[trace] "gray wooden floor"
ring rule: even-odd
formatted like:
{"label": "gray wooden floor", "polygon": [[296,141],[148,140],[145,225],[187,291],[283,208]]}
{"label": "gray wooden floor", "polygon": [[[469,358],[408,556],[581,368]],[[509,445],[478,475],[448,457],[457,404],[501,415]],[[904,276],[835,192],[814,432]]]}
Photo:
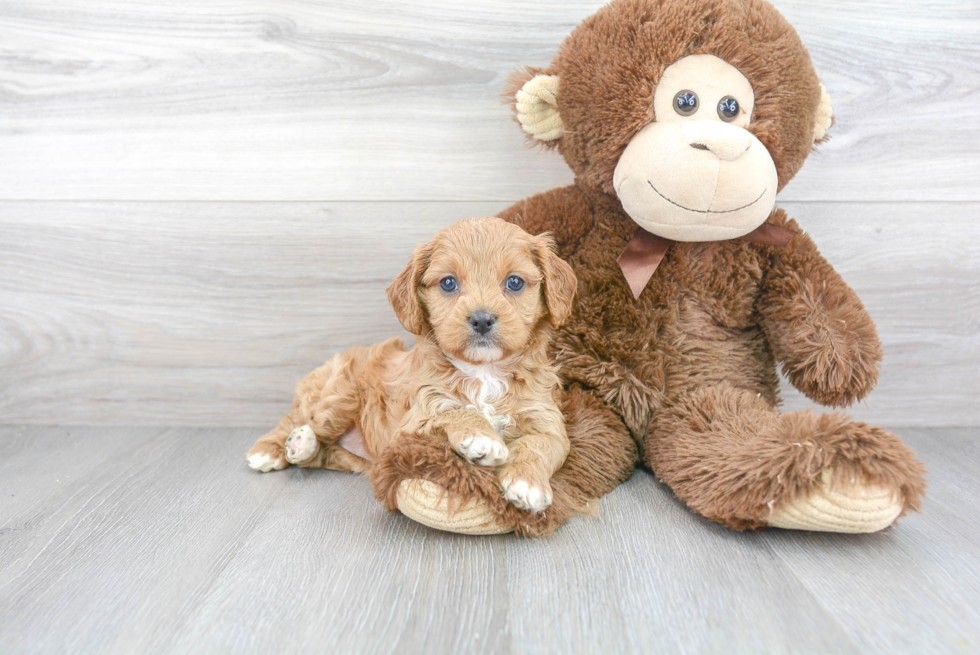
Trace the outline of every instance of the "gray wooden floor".
{"label": "gray wooden floor", "polygon": [[435,532],[384,510],[373,500],[367,480],[342,473],[297,470],[261,475],[245,469],[242,455],[258,431],[250,429],[0,427],[5,454],[0,460],[0,642],[4,653],[310,652],[351,653],[598,653],[643,652],[980,653],[980,529],[977,523],[980,488],[974,469],[980,453],[977,429],[908,429],[902,435],[930,468],[930,491],[924,509],[883,534],[856,536],[770,531],[757,534],[731,533],[694,516],[643,470],[604,499],[597,516],[576,517],[551,538],[467,537]]}

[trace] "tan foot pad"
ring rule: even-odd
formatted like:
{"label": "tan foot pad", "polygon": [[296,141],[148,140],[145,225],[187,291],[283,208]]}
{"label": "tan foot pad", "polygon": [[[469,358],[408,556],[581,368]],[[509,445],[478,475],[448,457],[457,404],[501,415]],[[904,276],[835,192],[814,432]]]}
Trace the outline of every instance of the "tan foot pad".
{"label": "tan foot pad", "polygon": [[398,487],[397,498],[399,510],[408,517],[424,525],[444,531],[474,535],[487,535],[511,533],[514,529],[496,523],[494,514],[483,504],[473,498],[459,507],[450,515],[445,490],[437,484],[427,480],[403,480]]}
{"label": "tan foot pad", "polygon": [[902,511],[902,502],[892,490],[869,484],[859,484],[830,490],[830,474],[828,470],[823,476],[823,483],[820,489],[808,497],[799,499],[783,507],[769,518],[769,524],[776,528],[846,533],[867,533],[876,532],[890,526]]}

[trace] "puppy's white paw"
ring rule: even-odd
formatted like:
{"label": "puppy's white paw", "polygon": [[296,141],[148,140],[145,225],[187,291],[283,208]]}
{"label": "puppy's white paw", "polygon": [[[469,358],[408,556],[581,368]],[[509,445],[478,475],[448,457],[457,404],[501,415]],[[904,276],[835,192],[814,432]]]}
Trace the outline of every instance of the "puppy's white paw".
{"label": "puppy's white paw", "polygon": [[263,453],[258,453],[248,456],[247,461],[248,465],[251,469],[263,472],[268,472],[285,468],[289,464],[283,459],[278,459]]}
{"label": "puppy's white paw", "polygon": [[293,464],[305,462],[312,458],[319,449],[319,444],[315,434],[307,424],[293,430],[290,434],[285,443],[285,456],[287,461]]}
{"label": "puppy's white paw", "polygon": [[470,436],[465,438],[454,448],[457,452],[471,462],[483,466],[498,466],[505,462],[509,453],[507,446],[501,441],[483,436]]}
{"label": "puppy's white paw", "polygon": [[550,485],[541,486],[522,479],[506,479],[501,483],[502,492],[504,499],[511,503],[517,508],[537,513],[543,511],[552,503],[553,497]]}

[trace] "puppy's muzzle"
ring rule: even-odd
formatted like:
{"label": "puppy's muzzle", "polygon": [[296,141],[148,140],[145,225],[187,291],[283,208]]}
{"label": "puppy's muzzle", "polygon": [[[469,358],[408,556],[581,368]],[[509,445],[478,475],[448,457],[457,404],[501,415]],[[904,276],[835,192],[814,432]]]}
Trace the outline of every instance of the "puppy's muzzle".
{"label": "puppy's muzzle", "polygon": [[468,321],[473,332],[481,337],[485,337],[492,331],[497,320],[497,316],[486,310],[479,309],[471,312],[468,317]]}

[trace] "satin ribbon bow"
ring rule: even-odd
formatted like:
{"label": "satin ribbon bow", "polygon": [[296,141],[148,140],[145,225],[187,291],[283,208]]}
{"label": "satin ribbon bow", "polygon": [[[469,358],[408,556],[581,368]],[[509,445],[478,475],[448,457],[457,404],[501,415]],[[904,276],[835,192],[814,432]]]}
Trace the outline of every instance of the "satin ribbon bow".
{"label": "satin ribbon bow", "polygon": [[[641,293],[655,272],[673,241],[650,233],[642,228],[638,228],[617,261],[624,274],[635,300],[639,298]],[[753,231],[736,239],[758,244],[776,246],[786,246],[797,234],[793,229],[768,223],[764,223]]]}

